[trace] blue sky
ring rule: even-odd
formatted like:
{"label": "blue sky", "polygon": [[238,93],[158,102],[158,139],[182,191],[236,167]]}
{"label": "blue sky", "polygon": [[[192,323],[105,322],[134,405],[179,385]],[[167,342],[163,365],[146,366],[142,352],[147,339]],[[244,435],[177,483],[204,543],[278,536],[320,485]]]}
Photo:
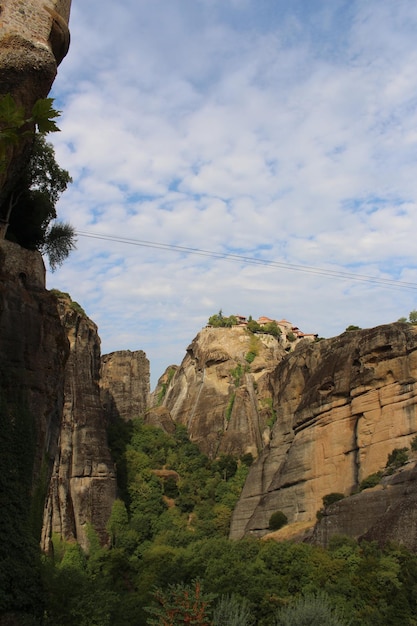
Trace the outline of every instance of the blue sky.
{"label": "blue sky", "polygon": [[[170,363],[181,363],[186,347],[211,315],[217,311],[288,319],[303,330],[327,337],[339,334],[350,324],[368,327],[393,321],[417,308],[417,255],[414,233],[417,229],[417,5],[414,0],[166,0],[73,1],[70,24],[72,40],[69,54],[61,66],[51,94],[62,112],[59,124],[62,132],[51,137],[60,165],[70,171],[74,182],[58,203],[58,215],[82,232],[106,236],[102,239],[79,236],[77,249],[61,268],[47,277],[48,287],[68,291],[98,325],[103,354],[119,349],[144,350],[151,362],[152,385]],[[311,268],[318,271],[293,271],[284,267],[256,264],[115,241],[108,238],[133,240],[234,255]],[[344,276],[330,277],[321,270],[393,281],[382,284]],[[415,283],[416,289],[407,289],[402,283]]]}

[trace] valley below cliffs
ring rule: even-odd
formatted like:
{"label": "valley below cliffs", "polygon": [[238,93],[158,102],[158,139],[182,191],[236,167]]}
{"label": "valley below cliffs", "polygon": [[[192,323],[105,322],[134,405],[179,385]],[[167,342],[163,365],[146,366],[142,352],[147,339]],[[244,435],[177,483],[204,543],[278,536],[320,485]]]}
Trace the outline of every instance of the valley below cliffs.
{"label": "valley below cliffs", "polygon": [[[108,541],[107,525],[117,493],[117,471],[107,441],[108,426],[118,420],[128,422],[137,417],[172,434],[178,424],[185,427],[190,438],[211,461],[227,455],[252,466],[231,519],[230,537],[236,539],[248,536],[303,540],[327,546],[333,534],[343,534],[386,542],[393,539],[417,551],[416,457],[411,452],[406,463],[392,472],[386,472],[387,457],[395,449],[409,448],[417,432],[417,327],[407,323],[394,323],[370,329],[345,332],[338,337],[316,341],[301,339],[289,346],[284,337],[250,332],[245,327],[203,328],[188,346],[182,364],[169,367],[150,394],[150,364],[144,352],[124,350],[101,356],[98,329],[69,295],[45,290],[45,272],[41,256],[8,242],[1,242],[1,390],[3,414],[12,444],[30,421],[31,453],[24,458],[31,500],[36,502],[40,542],[47,552],[54,534],[88,549],[88,530],[91,524],[103,545]],[[277,511],[284,513],[289,523],[280,531],[270,532],[270,516]],[[361,491],[363,480],[379,471],[381,478],[376,486]],[[323,509],[323,498],[334,492],[342,499]]]}

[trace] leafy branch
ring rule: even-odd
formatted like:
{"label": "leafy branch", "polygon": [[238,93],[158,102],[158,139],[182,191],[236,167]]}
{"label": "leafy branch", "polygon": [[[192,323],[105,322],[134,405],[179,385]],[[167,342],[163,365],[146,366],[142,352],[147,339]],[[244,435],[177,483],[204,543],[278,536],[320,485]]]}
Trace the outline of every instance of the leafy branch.
{"label": "leafy branch", "polygon": [[0,98],[0,174],[7,170],[7,159],[10,148],[18,144],[21,139],[32,136],[37,132],[43,135],[53,132],[58,132],[59,128],[56,124],[55,119],[62,113],[53,107],[53,98],[48,98],[38,99],[32,107],[31,115],[27,116],[24,107],[17,104],[12,95],[9,93]]}

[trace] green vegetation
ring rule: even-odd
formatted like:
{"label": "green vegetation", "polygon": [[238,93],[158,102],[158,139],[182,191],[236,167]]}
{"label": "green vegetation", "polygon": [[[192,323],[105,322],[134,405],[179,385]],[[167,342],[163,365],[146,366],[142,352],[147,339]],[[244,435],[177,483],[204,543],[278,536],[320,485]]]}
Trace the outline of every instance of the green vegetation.
{"label": "green vegetation", "polygon": [[[26,399],[22,393],[19,378],[11,372],[7,373],[1,372],[0,381],[0,514],[0,623],[3,615],[16,615],[23,623],[31,624],[30,615],[34,621],[42,616],[42,588],[40,570],[41,563],[38,545],[40,537],[39,533],[43,511],[43,507],[38,507],[43,486],[41,481],[35,488],[34,498],[31,497],[32,478],[35,454],[35,441],[34,420],[28,409]],[[6,618],[5,623],[18,623]]]}
{"label": "green vegetation", "polygon": [[269,529],[274,531],[278,530],[284,526],[288,523],[288,519],[286,515],[281,511],[276,511],[270,516],[269,523]]}
{"label": "green vegetation", "polygon": [[272,335],[272,336],[277,337],[282,334],[282,332],[275,321],[272,321],[261,327],[262,328],[261,332]]}
{"label": "green vegetation", "polygon": [[53,99],[49,98],[40,99],[34,104],[30,116],[27,116],[23,107],[17,105],[11,94],[6,94],[0,100],[0,173],[5,172],[7,168],[8,156],[8,151],[15,146],[23,139],[27,137],[33,137],[35,133],[46,134],[50,132],[60,131],[54,120],[60,115],[60,111],[53,109]]}
{"label": "green vegetation", "polygon": [[250,334],[249,332],[249,350],[247,354],[245,355],[245,359],[248,364],[251,364],[259,353],[260,345],[260,341],[258,337],[256,337],[256,335],[251,332]]}
{"label": "green vegetation", "polygon": [[189,624],[227,625],[316,624],[320,616],[322,624],[349,624],[353,626],[415,624],[417,557],[401,547],[391,545],[382,550],[374,543],[356,544],[352,539],[334,538],[328,550],[305,544],[248,539],[233,541],[215,534],[204,538],[179,530],[174,521],[169,534],[167,530],[150,541],[137,542],[127,530],[120,545],[108,549],[102,549],[87,557],[73,544],[61,546],[44,564],[44,581],[47,598],[43,626],[88,626],[129,626],[157,624]]}
{"label": "green vegetation", "polygon": [[236,317],[232,315],[228,317],[223,316],[221,308],[218,313],[211,316],[208,321],[208,325],[215,327],[231,327],[237,325],[238,321]]}
{"label": "green vegetation", "polygon": [[253,351],[249,351],[245,356],[245,360],[250,364],[253,362],[257,355],[257,353]]}
{"label": "green vegetation", "polygon": [[233,394],[231,395],[226,408],[225,418],[227,422],[229,422],[231,418],[233,408],[235,400],[236,395],[235,393],[231,393]]}
{"label": "green vegetation", "polygon": [[361,330],[361,328],[359,326],[355,325],[349,325],[345,330],[345,332],[349,332],[357,330]]}
{"label": "green vegetation", "polygon": [[360,491],[370,488],[374,487],[380,483],[382,476],[382,472],[379,471],[368,476],[364,479],[361,482],[359,488]]}
{"label": "green vegetation", "polygon": [[69,293],[63,292],[57,289],[51,289],[50,292],[51,293],[58,299],[62,299],[68,301],[70,308],[79,314],[83,316],[87,316],[85,311],[78,302],[72,300],[71,295],[70,297]]}
{"label": "green vegetation", "polygon": [[417,435],[415,436],[414,436],[411,442],[411,450],[413,451],[417,451]]}
{"label": "green vegetation", "polygon": [[176,368],[169,368],[167,374],[166,379],[161,385],[161,387],[157,395],[157,406],[160,406],[166,394],[169,385],[176,371]]}
{"label": "green vegetation", "polygon": [[[269,334],[277,338],[282,332],[275,321],[272,321],[266,324],[261,325],[256,321],[252,319],[250,315],[246,327],[252,334],[259,333]],[[208,321],[208,325],[214,327],[231,327],[238,324],[238,320],[236,316],[232,315],[228,317],[224,316],[221,309],[220,309],[218,313],[211,316]],[[257,351],[250,349],[250,352],[254,352],[256,357]]]}
{"label": "green vegetation", "polygon": [[[89,554],[85,554],[78,545],[53,538],[54,550],[40,562],[35,539],[28,522],[28,478],[33,456],[21,431],[30,432],[30,419],[21,404],[20,420],[1,422],[4,444],[1,450],[0,497],[7,499],[0,525],[2,540],[0,568],[0,620],[5,614],[16,613],[28,617],[19,623],[35,626],[129,626],[159,624],[206,624],[210,626],[269,626],[273,624],[315,624],[319,616],[322,624],[348,623],[352,626],[414,624],[417,601],[417,557],[401,546],[389,545],[382,550],[376,543],[357,543],[350,538],[333,537],[328,550],[303,543],[265,541],[249,538],[232,542],[228,538],[231,515],[242,489],[252,457],[239,460],[226,453],[211,461],[189,440],[185,427],[177,426],[173,435],[146,425],[139,418],[131,423],[115,422],[109,432],[112,454],[117,463],[120,497],[115,503],[107,526],[110,544],[101,548],[93,528],[88,529]],[[342,494],[328,494],[323,500],[326,505]],[[0,418],[7,413],[3,402]],[[10,558],[20,549],[19,558]],[[10,500],[14,514],[9,516]]]}
{"label": "green vegetation", "polygon": [[230,371],[230,374],[232,378],[235,387],[239,387],[241,383],[243,375],[247,372],[247,369],[240,363],[238,363],[236,367]]}
{"label": "green vegetation", "polygon": [[182,583],[174,585],[168,585],[168,589],[157,588],[153,595],[154,604],[146,609],[153,617],[148,619],[147,624],[157,626],[175,624],[197,624],[200,626],[211,626],[211,621],[209,615],[209,608],[213,595],[208,595],[203,593],[202,586],[199,581],[195,581],[192,585],[185,585]]}
{"label": "green vegetation", "polygon": [[249,602],[244,598],[240,598],[235,594],[221,596],[214,606],[212,617],[212,626],[250,626],[254,625],[254,618],[249,606]]}
{"label": "green vegetation", "polygon": [[277,419],[277,413],[273,406],[273,401],[272,397],[270,397],[260,398],[259,403],[261,408],[265,408],[268,410],[269,416],[267,422],[267,424],[271,429],[275,423]]}
{"label": "green vegetation", "polygon": [[339,501],[345,497],[343,493],[335,492],[333,492],[326,495],[322,498],[324,508],[325,507],[327,507],[336,502]]}
{"label": "green vegetation", "polygon": [[412,310],[409,314],[409,322],[414,325],[417,324],[417,310]]}
{"label": "green vegetation", "polygon": [[413,325],[417,325],[417,310],[413,309],[415,310],[410,311],[408,318],[406,317],[401,317],[396,321],[403,323],[408,323]]}
{"label": "green vegetation", "polygon": [[308,624],[308,626],[346,626],[351,622],[345,620],[344,616],[332,604],[329,597],[324,593],[319,593],[315,594],[309,594],[298,599],[287,607],[279,610],[276,617],[275,622],[275,626],[304,626]]}
{"label": "green vegetation", "polygon": [[337,492],[333,492],[323,496],[322,500],[323,504],[323,507],[317,511],[316,516],[317,520],[319,521],[323,518],[325,508],[338,501],[345,498],[344,494]]}
{"label": "green vegetation", "polygon": [[57,216],[55,206],[60,196],[66,188],[71,179],[67,171],[59,167],[55,160],[55,154],[52,145],[47,143],[42,135],[35,135],[30,158],[18,181],[4,202],[7,208],[8,223],[7,238],[28,249],[37,250],[47,255],[52,270],[60,265],[75,247],[74,240],[75,236],[74,229],[68,224],[59,222],[53,223]]}
{"label": "green vegetation", "polygon": [[407,463],[408,459],[408,450],[407,446],[402,448],[395,448],[388,456],[386,467],[386,473],[390,474],[400,467]]}
{"label": "green vegetation", "polygon": [[59,130],[54,120],[61,113],[52,108],[53,100],[48,98],[36,101],[30,117],[26,117],[23,107],[18,107],[8,93],[0,101],[0,173],[4,180],[0,181],[4,185],[7,179],[8,162],[13,148],[23,140],[30,139],[30,151],[18,177],[9,191],[5,190],[1,198],[0,213],[1,221],[5,226],[2,230],[3,236],[29,250],[38,250],[47,256],[52,271],[61,265],[75,247],[75,231],[70,224],[56,221],[57,216],[55,207],[59,198],[72,180],[68,172],[57,165],[53,146],[45,141],[45,134]]}

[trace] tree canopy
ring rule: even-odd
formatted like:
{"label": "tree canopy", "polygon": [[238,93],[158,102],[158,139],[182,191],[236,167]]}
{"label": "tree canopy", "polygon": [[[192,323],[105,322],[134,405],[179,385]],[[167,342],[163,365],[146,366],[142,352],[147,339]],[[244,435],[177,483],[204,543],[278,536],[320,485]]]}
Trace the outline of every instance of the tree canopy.
{"label": "tree canopy", "polygon": [[[53,146],[45,141],[45,135],[59,130],[54,119],[61,113],[53,108],[53,99],[49,98],[37,100],[29,116],[22,107],[18,106],[10,94],[6,94],[0,100],[0,232],[2,236],[28,249],[37,250],[47,255],[52,270],[62,263],[75,247],[75,231],[69,223],[56,222],[56,202],[72,180],[68,172],[60,167],[56,161]],[[22,146],[26,146],[19,158],[22,162],[19,174],[10,177],[9,168],[16,147],[21,150]],[[27,145],[31,148],[27,154]]]}
{"label": "tree canopy", "polygon": [[6,238],[17,243],[26,249],[37,250],[47,255],[52,270],[62,263],[75,247],[75,231],[70,224],[57,221],[56,204],[61,195],[72,180],[68,172],[57,164],[53,146],[45,140],[44,135],[36,134],[34,138],[30,157],[18,181],[6,200],[6,211],[9,216],[9,223]]}

